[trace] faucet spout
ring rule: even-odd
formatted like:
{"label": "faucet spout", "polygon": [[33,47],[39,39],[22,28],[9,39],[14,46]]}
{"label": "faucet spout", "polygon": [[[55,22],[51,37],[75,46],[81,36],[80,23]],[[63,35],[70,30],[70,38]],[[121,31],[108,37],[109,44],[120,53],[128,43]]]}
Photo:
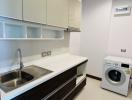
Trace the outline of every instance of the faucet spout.
{"label": "faucet spout", "polygon": [[20,70],[22,70],[23,66],[24,67],[22,59],[22,53],[20,48],[18,48],[17,52],[18,50],[19,62],[20,66]]}

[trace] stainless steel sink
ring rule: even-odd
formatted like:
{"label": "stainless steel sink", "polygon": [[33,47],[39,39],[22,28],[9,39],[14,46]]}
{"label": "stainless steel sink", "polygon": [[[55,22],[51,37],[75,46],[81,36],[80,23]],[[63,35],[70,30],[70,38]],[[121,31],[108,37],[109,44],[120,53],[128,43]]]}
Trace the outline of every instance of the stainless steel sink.
{"label": "stainless steel sink", "polygon": [[7,73],[5,73],[1,75],[0,76],[0,87],[3,91],[8,92],[12,90],[22,86],[35,80],[39,78],[52,72],[52,71],[46,69],[33,65],[26,67],[21,70],[22,71],[18,70],[14,70]]}
{"label": "stainless steel sink", "polygon": [[27,73],[22,71],[21,73],[21,77],[19,77],[19,72],[17,71],[12,71],[14,72],[10,72],[6,74],[1,76],[0,78],[0,82],[3,83],[1,84],[7,87],[17,87],[33,79],[34,77],[31,75]]}

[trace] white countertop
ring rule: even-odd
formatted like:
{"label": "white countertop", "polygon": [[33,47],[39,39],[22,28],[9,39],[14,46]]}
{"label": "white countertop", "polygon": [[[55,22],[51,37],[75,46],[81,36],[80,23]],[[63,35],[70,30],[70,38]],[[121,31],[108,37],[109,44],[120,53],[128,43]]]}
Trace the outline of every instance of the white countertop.
{"label": "white countertop", "polygon": [[41,66],[39,67],[45,68],[49,70],[53,71],[53,72],[36,80],[18,88],[6,93],[4,91],[0,90],[1,92],[1,100],[9,100],[27,91],[40,84],[60,74],[61,73],[62,73],[67,70],[81,63],[82,62],[86,61],[88,59],[85,57],[77,56],[70,54],[60,54],[62,55],[53,56],[40,59],[35,61],[29,62],[24,64],[25,66],[34,65]]}

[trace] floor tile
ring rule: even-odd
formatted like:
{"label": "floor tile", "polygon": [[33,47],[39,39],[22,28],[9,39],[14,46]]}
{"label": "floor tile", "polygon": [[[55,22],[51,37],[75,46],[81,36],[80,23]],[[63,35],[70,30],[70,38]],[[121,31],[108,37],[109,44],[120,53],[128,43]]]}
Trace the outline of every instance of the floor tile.
{"label": "floor tile", "polygon": [[87,84],[80,93],[76,96],[74,100],[132,100],[132,92],[130,93],[128,97],[127,97],[114,93],[100,88],[100,81],[89,78],[87,78]]}

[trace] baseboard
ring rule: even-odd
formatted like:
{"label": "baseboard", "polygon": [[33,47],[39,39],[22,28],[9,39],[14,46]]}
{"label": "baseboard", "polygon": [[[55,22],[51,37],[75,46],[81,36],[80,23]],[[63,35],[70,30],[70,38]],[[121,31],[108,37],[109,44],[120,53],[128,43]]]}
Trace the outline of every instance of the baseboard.
{"label": "baseboard", "polygon": [[86,76],[100,81],[102,80],[102,78],[98,77],[92,75],[86,74]]}

